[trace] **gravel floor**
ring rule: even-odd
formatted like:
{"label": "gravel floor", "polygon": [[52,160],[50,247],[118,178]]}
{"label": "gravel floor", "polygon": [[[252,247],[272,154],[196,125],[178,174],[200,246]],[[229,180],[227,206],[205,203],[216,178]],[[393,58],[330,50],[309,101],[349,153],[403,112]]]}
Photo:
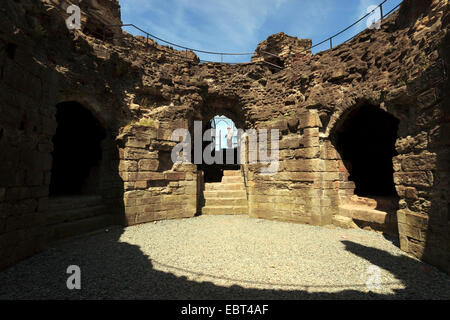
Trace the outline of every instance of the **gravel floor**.
{"label": "gravel floor", "polygon": [[[0,273],[0,299],[241,299],[450,299],[450,277],[430,266],[413,259],[404,253],[390,240],[379,234],[362,230],[345,230],[337,228],[327,228],[254,219],[242,216],[205,216],[192,219],[167,221],[125,228],[116,228],[67,242],[33,257]],[[68,290],[66,285],[68,265],[78,265],[81,269],[81,290]],[[380,286],[376,287],[377,271],[380,275]],[[369,290],[368,283],[374,286]]]}

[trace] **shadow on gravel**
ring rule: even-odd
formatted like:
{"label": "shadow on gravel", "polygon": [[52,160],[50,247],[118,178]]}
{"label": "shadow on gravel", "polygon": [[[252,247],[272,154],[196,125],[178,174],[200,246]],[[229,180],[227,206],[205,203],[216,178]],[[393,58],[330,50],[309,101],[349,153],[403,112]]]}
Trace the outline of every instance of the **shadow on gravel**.
{"label": "shadow on gravel", "polygon": [[[224,287],[208,282],[200,283],[157,270],[158,263],[152,262],[137,246],[119,241],[123,228],[114,228],[108,233],[104,233],[67,243],[59,247],[48,250],[0,273],[0,299],[175,299],[216,300],[229,299],[282,300],[315,299],[449,299],[450,283],[433,284],[436,271],[415,260],[402,256],[393,256],[385,252],[349,241],[343,241],[347,250],[392,273],[405,284],[406,289],[397,291],[392,295],[384,295],[369,293],[353,290],[346,290],[336,293],[310,293],[304,290],[272,290],[248,289],[238,286]],[[82,291],[69,291],[66,286],[67,275],[66,268],[72,264],[80,266],[82,273]],[[310,288],[319,291],[320,287]],[[424,283],[431,285],[424,288]]]}
{"label": "shadow on gravel", "polygon": [[419,261],[405,256],[396,256],[384,251],[349,241],[341,241],[346,246],[346,250],[393,274],[399,280],[403,283],[404,289],[393,289],[397,293],[394,295],[395,299],[450,299],[450,281],[444,282],[436,279],[438,270]]}

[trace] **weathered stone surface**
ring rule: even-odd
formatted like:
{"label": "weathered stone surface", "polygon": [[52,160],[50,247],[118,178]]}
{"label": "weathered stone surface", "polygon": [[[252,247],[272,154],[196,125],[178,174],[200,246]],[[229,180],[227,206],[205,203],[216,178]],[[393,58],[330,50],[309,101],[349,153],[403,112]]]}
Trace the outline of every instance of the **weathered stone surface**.
{"label": "weathered stone surface", "polygon": [[154,159],[143,159],[138,162],[138,165],[139,171],[155,171],[158,169],[159,165],[159,161],[158,161]]}
{"label": "weathered stone surface", "polygon": [[266,61],[276,65],[287,66],[306,61],[310,58],[311,54],[310,48],[313,42],[309,39],[297,39],[299,38],[288,36],[282,32],[271,36],[266,40],[260,43],[256,49],[255,54],[252,58],[252,62]]}

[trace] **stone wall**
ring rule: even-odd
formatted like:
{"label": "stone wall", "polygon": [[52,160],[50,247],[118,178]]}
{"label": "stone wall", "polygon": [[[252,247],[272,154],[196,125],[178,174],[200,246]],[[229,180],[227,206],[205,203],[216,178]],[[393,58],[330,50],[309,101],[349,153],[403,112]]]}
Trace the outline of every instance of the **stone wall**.
{"label": "stone wall", "polygon": [[119,172],[124,184],[124,203],[125,207],[124,216],[126,225],[131,225],[160,220],[178,218],[191,218],[197,213],[197,169],[195,165],[183,164],[173,164],[171,158],[171,152],[175,144],[171,139],[172,131],[177,129],[176,124],[183,128],[184,121],[177,121],[174,128],[165,128],[157,124],[138,124],[126,127],[118,137],[120,158]]}
{"label": "stone wall", "polygon": [[307,61],[311,56],[311,49],[312,43],[311,39],[301,39],[287,35],[283,32],[269,36],[268,39],[260,43],[255,50],[255,54],[250,60],[255,63],[264,61],[283,67],[287,67]]}
{"label": "stone wall", "polygon": [[[77,101],[92,113],[101,123],[106,130],[107,136],[101,146],[103,153],[101,168],[99,172],[99,194],[103,196],[105,204],[109,205],[111,215],[119,215],[121,211],[121,199],[123,195],[123,184],[118,184],[119,175],[111,160],[118,159],[115,141],[117,122],[121,110],[115,110],[118,100],[107,93],[106,87],[114,88],[115,84],[107,84],[111,77],[96,77],[86,76],[96,63],[103,62],[101,67],[104,76],[110,70],[118,69],[121,65],[120,59],[101,60],[94,55],[92,48],[78,33],[69,33],[59,9],[45,2],[29,1],[3,1],[0,6],[2,17],[0,37],[0,106],[2,115],[0,121],[0,268],[4,268],[41,250],[47,246],[48,231],[46,227],[52,164],[53,139],[57,125],[55,117],[57,104],[61,102]],[[80,131],[84,124],[80,123]]]}

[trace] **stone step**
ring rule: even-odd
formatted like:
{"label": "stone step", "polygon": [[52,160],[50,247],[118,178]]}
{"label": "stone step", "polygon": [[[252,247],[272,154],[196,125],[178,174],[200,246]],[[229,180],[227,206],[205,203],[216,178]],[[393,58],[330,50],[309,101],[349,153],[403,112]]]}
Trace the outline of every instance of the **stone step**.
{"label": "stone step", "polygon": [[223,176],[222,181],[222,183],[243,183],[243,179],[242,176]]}
{"label": "stone step", "polygon": [[205,189],[206,191],[225,190],[245,190],[243,183],[205,183]]}
{"label": "stone step", "polygon": [[332,224],[341,228],[348,229],[357,229],[358,227],[354,222],[352,218],[344,216],[338,215],[334,215],[332,219]]}
{"label": "stone step", "polygon": [[97,206],[102,204],[102,197],[95,195],[93,196],[79,196],[61,197],[49,198],[49,204],[48,211],[52,212],[70,210],[78,208],[90,207]]}
{"label": "stone step", "polygon": [[339,211],[341,216],[352,218],[353,220],[357,220],[374,223],[381,224],[389,223],[389,214],[386,212],[373,209],[366,207],[350,205],[344,205],[339,207]]}
{"label": "stone step", "polygon": [[207,215],[244,215],[248,214],[248,207],[246,206],[215,206],[213,207],[203,207],[202,210],[202,214]]}
{"label": "stone step", "polygon": [[357,206],[371,208],[371,209],[375,209],[377,207],[377,203],[375,199],[369,198],[361,197],[354,195],[349,198],[347,203],[345,205]]}
{"label": "stone step", "polygon": [[224,176],[241,176],[242,174],[241,175],[241,170],[224,170],[223,172]]}
{"label": "stone step", "polygon": [[78,208],[66,210],[49,211],[47,215],[47,225],[51,225],[68,222],[80,220],[92,217],[97,216],[103,215],[107,213],[107,207],[103,205],[97,205],[95,206]]}
{"label": "stone step", "polygon": [[357,196],[358,195],[352,195],[346,204],[347,205],[366,207],[372,209],[376,209],[382,211],[392,211],[393,209],[395,212],[398,207],[398,203],[399,199],[394,197],[373,197],[369,198]]}
{"label": "stone step", "polygon": [[212,198],[237,198],[241,199],[247,198],[246,191],[244,190],[218,190],[214,191],[204,191],[204,197],[205,199]]}
{"label": "stone step", "polygon": [[77,236],[104,228],[105,228],[114,224],[114,216],[106,214],[105,215],[97,216],[89,218],[76,221],[58,224],[47,227],[47,240],[50,242],[61,240],[68,237]]}
{"label": "stone step", "polygon": [[206,201],[206,207],[223,206],[247,206],[248,202],[246,198],[207,198]]}

